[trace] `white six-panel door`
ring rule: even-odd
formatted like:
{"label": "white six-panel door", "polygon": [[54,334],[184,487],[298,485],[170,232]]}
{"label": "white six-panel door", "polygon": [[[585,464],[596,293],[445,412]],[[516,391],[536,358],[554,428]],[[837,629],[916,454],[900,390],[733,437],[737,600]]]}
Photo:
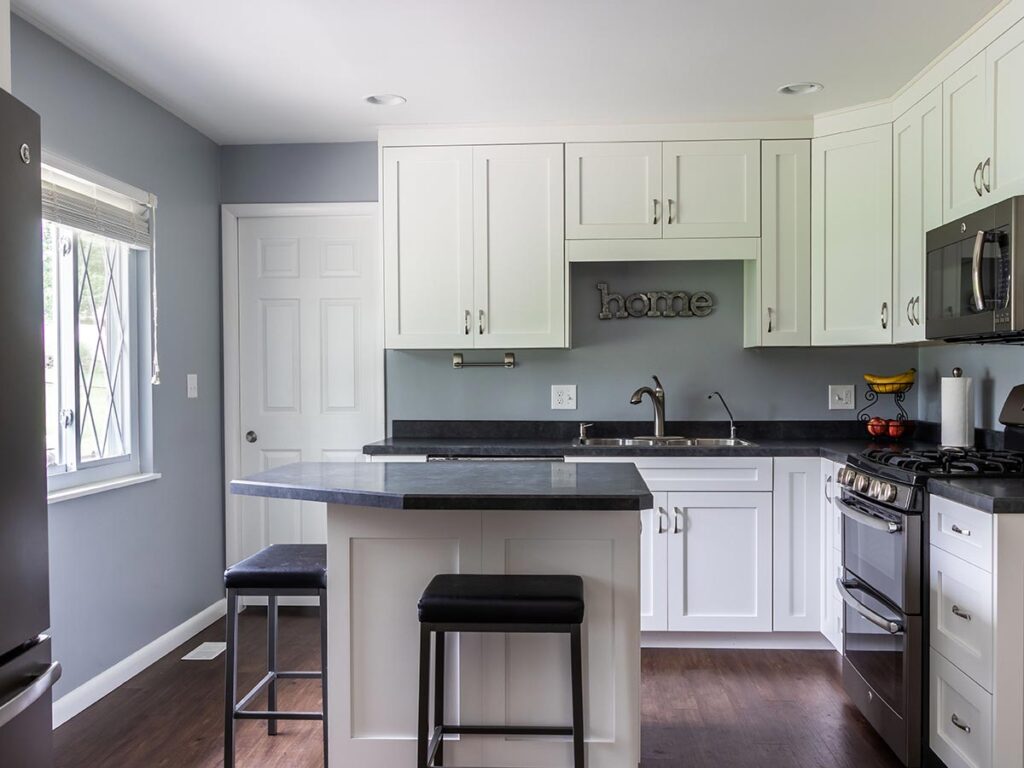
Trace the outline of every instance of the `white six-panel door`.
{"label": "white six-panel door", "polygon": [[563,147],[558,144],[473,146],[474,247],[473,251],[474,313],[472,320],[473,346],[478,348],[557,347],[565,344],[565,293]]}
{"label": "white six-panel door", "polygon": [[566,238],[571,239],[658,238],[662,236],[663,203],[662,198],[662,144],[658,142],[569,143],[565,145],[566,179]]}
{"label": "white six-panel door", "polygon": [[669,238],[711,237],[760,237],[760,140],[739,141],[724,141],[665,142],[662,148],[663,166],[664,211],[663,236]]}
{"label": "white six-panel door", "polygon": [[[225,437],[238,443],[241,476],[296,461],[362,461],[362,445],[383,437],[383,391],[379,312],[379,267],[377,259],[375,214],[363,213],[351,215],[238,218],[238,331],[240,432]],[[272,543],[323,543],[326,539],[325,506],[318,503],[239,496],[236,555],[242,558]]]}

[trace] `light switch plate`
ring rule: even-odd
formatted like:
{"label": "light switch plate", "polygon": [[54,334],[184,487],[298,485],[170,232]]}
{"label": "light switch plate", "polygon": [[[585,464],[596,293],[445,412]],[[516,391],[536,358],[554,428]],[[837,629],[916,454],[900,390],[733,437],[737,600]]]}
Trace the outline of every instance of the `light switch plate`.
{"label": "light switch plate", "polygon": [[577,408],[576,389],[576,385],[552,385],[551,390],[551,409],[566,409],[573,410]]}
{"label": "light switch plate", "polygon": [[855,385],[829,385],[828,391],[829,405],[829,410],[851,410],[855,408]]}
{"label": "light switch plate", "polygon": [[187,399],[194,399],[198,398],[198,379],[197,374],[187,374]]}

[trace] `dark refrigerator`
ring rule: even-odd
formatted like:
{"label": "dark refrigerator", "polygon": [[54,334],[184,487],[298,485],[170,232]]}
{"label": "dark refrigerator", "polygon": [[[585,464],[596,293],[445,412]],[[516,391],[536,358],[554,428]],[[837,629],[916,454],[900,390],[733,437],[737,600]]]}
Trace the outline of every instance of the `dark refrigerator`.
{"label": "dark refrigerator", "polygon": [[0,88],[0,554],[0,765],[4,768],[45,768],[52,765],[51,688],[60,675],[60,664],[52,662],[49,636],[48,564],[43,359],[43,309],[41,235],[40,138],[39,116]]}

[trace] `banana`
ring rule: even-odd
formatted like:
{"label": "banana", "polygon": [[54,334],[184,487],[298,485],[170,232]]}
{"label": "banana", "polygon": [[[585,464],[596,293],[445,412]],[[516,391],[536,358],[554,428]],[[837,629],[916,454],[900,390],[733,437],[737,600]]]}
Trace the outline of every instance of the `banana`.
{"label": "banana", "polygon": [[892,376],[880,376],[872,374],[864,374],[865,381],[870,384],[905,384],[914,382],[916,377],[916,368],[911,368],[906,371]]}

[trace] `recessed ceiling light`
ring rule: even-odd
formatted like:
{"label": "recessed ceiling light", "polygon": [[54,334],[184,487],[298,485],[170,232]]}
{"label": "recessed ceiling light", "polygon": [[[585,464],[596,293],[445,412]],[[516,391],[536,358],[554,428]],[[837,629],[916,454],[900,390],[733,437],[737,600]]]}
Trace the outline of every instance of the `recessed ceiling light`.
{"label": "recessed ceiling light", "polygon": [[786,95],[802,95],[817,92],[823,90],[823,85],[819,83],[807,81],[809,82],[797,82],[788,84],[781,86],[777,89],[778,93]]}
{"label": "recessed ceiling light", "polygon": [[368,103],[379,106],[396,106],[406,103],[407,99],[401,95],[387,93],[383,94],[374,94],[366,97],[365,99]]}

